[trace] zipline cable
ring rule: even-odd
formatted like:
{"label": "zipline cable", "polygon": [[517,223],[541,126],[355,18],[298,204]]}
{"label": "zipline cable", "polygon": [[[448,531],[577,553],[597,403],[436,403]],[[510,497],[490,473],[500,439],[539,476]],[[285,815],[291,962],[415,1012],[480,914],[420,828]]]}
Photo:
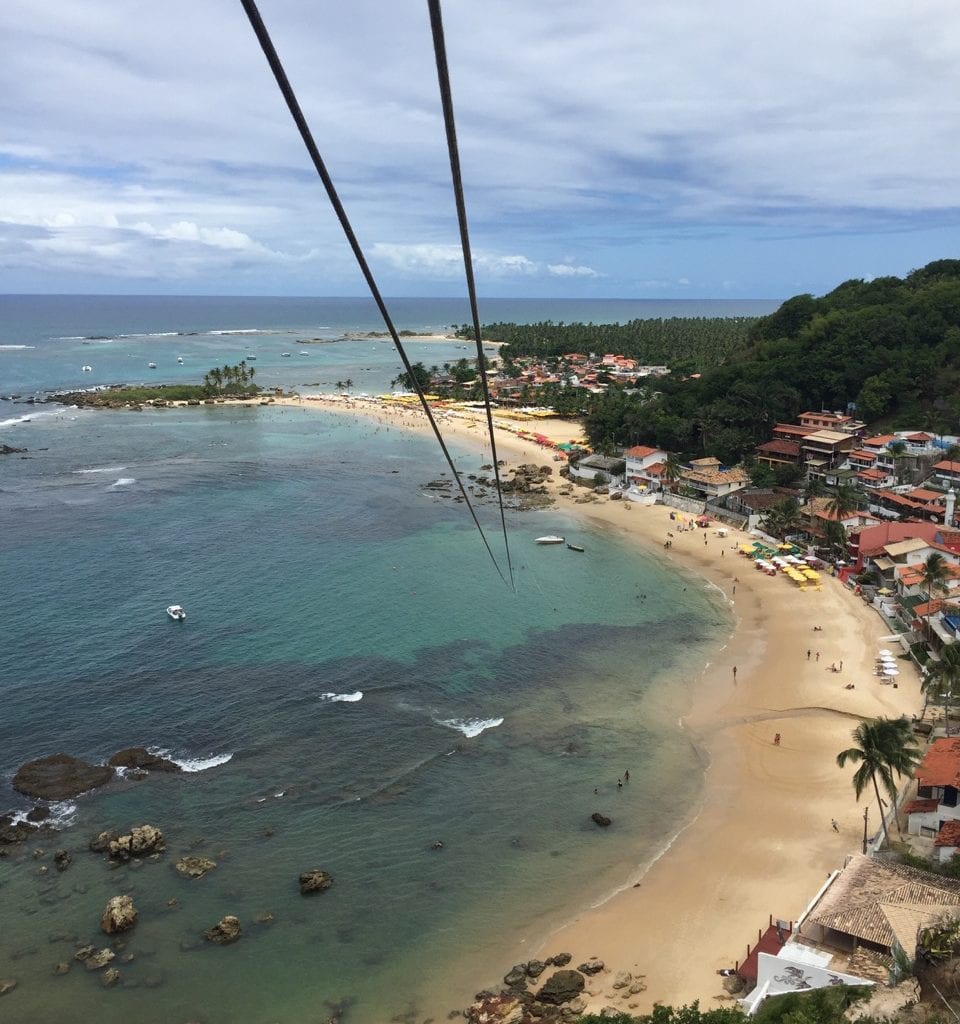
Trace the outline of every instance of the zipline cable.
{"label": "zipline cable", "polygon": [[477,364],[480,377],[492,453],[492,459],[499,502],[500,515],[508,569],[511,585],[515,587],[515,583],[506,524],[490,397],[484,357],[467,217],[456,133],[456,127],[441,12],[440,0],[427,0],[428,5],[449,156],[453,188],[455,197],[461,242],[477,355]]}
{"label": "zipline cable", "polygon": [[408,377],[412,383],[483,542],[501,580],[507,582],[488,541],[421,386],[414,372],[374,278],[326,167],[265,25],[254,0],[240,0],[316,170],[323,183],[329,199],[404,366]]}

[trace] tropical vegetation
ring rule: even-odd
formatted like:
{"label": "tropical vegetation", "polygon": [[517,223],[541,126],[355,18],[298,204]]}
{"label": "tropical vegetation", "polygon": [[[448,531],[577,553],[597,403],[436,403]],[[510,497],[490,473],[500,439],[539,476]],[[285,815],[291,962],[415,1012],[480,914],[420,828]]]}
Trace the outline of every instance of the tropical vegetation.
{"label": "tropical vegetation", "polygon": [[906,719],[878,719],[861,721],[852,734],[856,745],[841,751],[836,758],[837,765],[843,769],[848,761],[860,765],[852,779],[857,801],[868,784],[872,784],[886,841],[889,846],[889,839],[884,812],[884,802],[881,796],[881,786],[888,797],[892,806],[896,806],[897,792],[896,779],[912,773],[920,759],[917,742]]}

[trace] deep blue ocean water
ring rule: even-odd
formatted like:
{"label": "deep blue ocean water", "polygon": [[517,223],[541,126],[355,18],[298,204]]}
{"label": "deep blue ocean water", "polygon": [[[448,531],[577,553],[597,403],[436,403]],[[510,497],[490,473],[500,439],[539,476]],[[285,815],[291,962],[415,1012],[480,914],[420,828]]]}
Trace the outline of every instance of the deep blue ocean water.
{"label": "deep blue ocean water", "polygon": [[[630,882],[677,829],[677,806],[695,806],[703,768],[677,723],[694,680],[731,624],[723,599],[700,582],[552,510],[508,515],[518,584],[514,594],[497,577],[463,509],[423,488],[445,468],[432,442],[369,421],[304,409],[208,407],[148,412],[97,412],[0,400],[0,441],[29,451],[0,458],[0,573],[5,621],[0,648],[0,809],[26,807],[9,783],[21,761],[61,750],[96,761],[134,743],[161,749],[199,771],[124,782],[56,808],[64,828],[42,855],[0,859],[0,975],[20,982],[3,1003],[4,1022],[207,1022],[211,1024],[307,1024],[345,1006],[349,1024],[444,1019],[577,909]],[[0,396],[136,380],[198,380],[208,368],[254,355],[259,382],[309,390],[350,376],[359,390],[380,391],[397,371],[392,345],[342,334],[379,329],[371,305],[360,300],[213,299],[0,296]],[[78,964],[62,978],[52,968],[86,941],[108,944],[97,925],[107,898],[131,891],[142,916],[120,952],[121,985],[108,991]],[[525,302],[485,303],[483,319],[626,319],[638,315],[682,315],[682,304]],[[169,847],[161,861],[111,870],[84,849],[91,834],[145,821],[161,826]],[[395,308],[399,328],[437,331],[467,318],[462,303],[403,299]],[[246,935],[229,948],[207,947],[199,933],[231,912],[240,918]],[[187,851],[213,856],[220,864],[209,876],[188,883],[171,866]],[[335,886],[319,898],[300,897],[296,875],[313,866],[331,871]],[[412,357],[439,363],[463,354],[457,343],[411,342]],[[546,531],[580,538],[586,554],[532,544]],[[39,873],[58,844],[76,853],[69,871]],[[464,472],[478,472],[486,454],[461,448],[455,456]],[[723,306],[732,316],[770,311],[765,303]],[[189,618],[178,626],[163,613],[172,601],[185,605]],[[595,809],[612,815],[615,827],[597,831],[588,818]],[[498,516],[486,506],[480,510],[495,545]],[[689,305],[689,315],[715,315],[705,304]],[[615,780],[629,766],[631,783],[619,791]]]}

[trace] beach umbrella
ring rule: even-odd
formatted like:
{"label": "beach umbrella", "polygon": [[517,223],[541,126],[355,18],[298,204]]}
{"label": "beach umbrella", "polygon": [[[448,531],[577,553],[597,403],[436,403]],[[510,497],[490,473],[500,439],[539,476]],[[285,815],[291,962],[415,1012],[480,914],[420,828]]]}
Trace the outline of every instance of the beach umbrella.
{"label": "beach umbrella", "polygon": [[887,649],[879,649],[879,655],[884,656],[892,657],[893,655],[891,651]]}
{"label": "beach umbrella", "polygon": [[889,667],[885,667],[883,670],[883,676],[897,676],[900,674],[898,669]]}

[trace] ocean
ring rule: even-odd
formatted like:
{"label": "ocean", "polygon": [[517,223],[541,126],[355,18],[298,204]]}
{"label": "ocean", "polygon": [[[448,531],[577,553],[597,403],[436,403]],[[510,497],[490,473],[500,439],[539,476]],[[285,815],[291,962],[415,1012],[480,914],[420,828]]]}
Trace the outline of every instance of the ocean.
{"label": "ocean", "polygon": [[[134,744],[165,752],[187,770],[120,781],[53,808],[59,831],[0,858],[0,977],[18,981],[1,1005],[4,1024],[203,1021],[207,1024],[365,1024],[442,1019],[535,950],[555,925],[635,880],[697,809],[704,765],[679,725],[693,683],[733,624],[723,597],[701,581],[553,509],[508,513],[517,590],[500,582],[464,510],[425,487],[446,468],[432,441],[367,420],[297,408],[200,407],[130,413],[23,403],[52,390],[141,381],[198,381],[210,367],[250,359],[260,384],[310,392],[351,378],[356,392],[384,391],[400,364],[389,341],[344,336],[383,328],[365,300],[1,296],[0,321],[0,443],[28,450],[0,457],[0,565],[6,622],[0,647],[0,813],[30,806],[9,784],[21,762],[61,750],[97,763]],[[775,303],[677,303],[486,300],[482,319],[624,320],[643,315],[758,315]],[[116,945],[120,982],[108,990],[72,956],[79,945],[111,945],[98,928],[103,905],[119,892],[132,894],[141,919]],[[86,847],[92,835],[145,822],[163,830],[168,848],[160,859],[112,869]],[[468,319],[464,302],[407,299],[391,302],[399,329],[440,330]],[[229,948],[208,945],[201,934],[228,913],[239,917],[245,934]],[[467,354],[458,343],[410,341],[411,358],[438,364]],[[218,867],[201,879],[184,880],[171,865],[188,852],[213,858]],[[314,867],[331,872],[334,886],[319,896],[300,896],[297,875]],[[543,532],[579,538],[584,555],[532,543]],[[490,453],[453,447],[459,469],[478,473]],[[498,554],[496,508],[478,510]],[[51,864],[55,848],[71,850],[74,864],[61,874]],[[187,622],[174,624],[163,611],[172,602],[185,606]],[[589,819],[596,809],[615,821],[601,831]]]}

